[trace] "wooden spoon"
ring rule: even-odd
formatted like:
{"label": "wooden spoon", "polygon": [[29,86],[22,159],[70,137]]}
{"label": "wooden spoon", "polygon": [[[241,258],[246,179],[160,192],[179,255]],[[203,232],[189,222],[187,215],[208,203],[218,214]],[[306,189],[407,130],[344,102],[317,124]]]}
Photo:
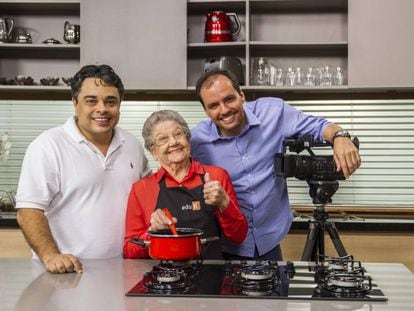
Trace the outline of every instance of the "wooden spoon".
{"label": "wooden spoon", "polygon": [[173,217],[169,210],[166,208],[164,208],[163,211],[168,218],[170,219],[171,223],[169,226],[170,230],[172,231],[173,235],[178,235],[178,233],[177,233],[175,225],[173,221]]}

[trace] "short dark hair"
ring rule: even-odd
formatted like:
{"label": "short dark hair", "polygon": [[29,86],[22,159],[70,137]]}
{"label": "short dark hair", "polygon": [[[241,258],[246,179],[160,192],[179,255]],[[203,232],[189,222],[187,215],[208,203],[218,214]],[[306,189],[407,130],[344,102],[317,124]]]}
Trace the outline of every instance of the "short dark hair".
{"label": "short dark hair", "polygon": [[113,86],[117,88],[121,100],[122,100],[125,92],[123,83],[121,79],[109,65],[102,64],[104,65],[85,65],[75,74],[71,83],[71,92],[72,98],[76,99],[80,92],[81,87],[83,82],[86,78],[97,78],[103,81],[107,85]]}
{"label": "short dark hair", "polygon": [[237,77],[231,71],[219,69],[213,69],[213,70],[205,72],[198,80],[196,86],[196,95],[197,97],[204,107],[204,104],[200,94],[201,89],[203,85],[210,77],[218,75],[222,75],[226,77],[230,80],[233,87],[241,96],[241,90]]}

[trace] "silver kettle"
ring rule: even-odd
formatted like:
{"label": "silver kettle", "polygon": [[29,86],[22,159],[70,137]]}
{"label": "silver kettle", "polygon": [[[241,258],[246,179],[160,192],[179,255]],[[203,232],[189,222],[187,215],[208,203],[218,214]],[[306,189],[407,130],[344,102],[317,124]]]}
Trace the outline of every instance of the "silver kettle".
{"label": "silver kettle", "polygon": [[63,39],[68,43],[75,44],[80,42],[80,25],[71,24],[67,20],[64,25],[64,35]]}
{"label": "silver kettle", "polygon": [[7,42],[11,41],[11,33],[13,29],[14,24],[14,20],[12,18],[6,17],[1,17],[0,20],[0,43],[3,42]]}

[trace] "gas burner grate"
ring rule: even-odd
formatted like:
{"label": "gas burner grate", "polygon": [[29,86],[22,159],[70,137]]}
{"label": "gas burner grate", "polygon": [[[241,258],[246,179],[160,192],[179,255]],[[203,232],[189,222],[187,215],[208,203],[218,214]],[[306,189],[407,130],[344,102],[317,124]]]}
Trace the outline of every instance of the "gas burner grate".
{"label": "gas burner grate", "polygon": [[315,281],[318,285],[316,290],[321,296],[347,298],[363,298],[372,291],[372,287],[371,278],[365,275],[365,273],[360,261],[355,261],[351,255],[349,256],[341,257],[337,258],[333,257],[323,257],[320,261],[316,263],[315,273],[314,277]]}
{"label": "gas burner grate", "polygon": [[234,280],[233,285],[235,293],[241,294],[247,296],[268,296],[272,294],[273,290],[279,283],[279,270],[277,262],[265,261],[257,261],[253,262],[243,261],[238,265],[233,265],[233,272],[232,276]]}
{"label": "gas burner grate", "polygon": [[361,268],[362,266],[360,261],[355,261],[352,255],[346,255],[348,256],[340,257],[336,257],[320,256],[318,261],[316,263],[318,267],[322,267],[326,269],[332,270],[343,271],[348,271],[352,270],[356,268]]}
{"label": "gas burner grate", "polygon": [[323,284],[321,284],[320,288],[321,294],[332,297],[349,298],[363,298],[371,292],[372,288],[371,278],[365,275],[341,274],[334,274],[326,276]]}
{"label": "gas burner grate", "polygon": [[348,256],[335,258],[336,257],[328,257],[324,256],[320,261],[316,262],[316,266],[312,267],[310,265],[309,269],[315,272],[315,280],[318,284],[322,282],[325,276],[339,274],[339,273],[353,275],[363,275],[364,271],[360,261],[355,261],[351,255]]}
{"label": "gas burner grate", "polygon": [[181,270],[167,270],[162,270],[154,271],[144,273],[143,286],[151,292],[155,293],[164,294],[189,293],[192,287],[192,283],[185,272]]}
{"label": "gas burner grate", "polygon": [[161,261],[158,265],[154,266],[153,269],[155,271],[183,271],[187,276],[191,278],[195,278],[199,275],[202,265],[202,261]]}

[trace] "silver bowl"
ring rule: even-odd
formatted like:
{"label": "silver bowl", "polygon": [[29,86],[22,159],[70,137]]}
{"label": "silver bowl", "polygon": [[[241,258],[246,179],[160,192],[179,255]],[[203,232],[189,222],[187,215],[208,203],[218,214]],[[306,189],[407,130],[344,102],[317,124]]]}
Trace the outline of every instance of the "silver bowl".
{"label": "silver bowl", "polygon": [[59,78],[50,77],[46,77],[41,79],[40,78],[40,83],[45,86],[54,86],[58,84],[59,80]]}
{"label": "silver bowl", "polygon": [[18,85],[34,85],[34,79],[30,76],[19,75],[15,77],[15,80]]}
{"label": "silver bowl", "polygon": [[62,77],[62,81],[68,86],[72,86],[71,85],[73,81],[73,77]]}

